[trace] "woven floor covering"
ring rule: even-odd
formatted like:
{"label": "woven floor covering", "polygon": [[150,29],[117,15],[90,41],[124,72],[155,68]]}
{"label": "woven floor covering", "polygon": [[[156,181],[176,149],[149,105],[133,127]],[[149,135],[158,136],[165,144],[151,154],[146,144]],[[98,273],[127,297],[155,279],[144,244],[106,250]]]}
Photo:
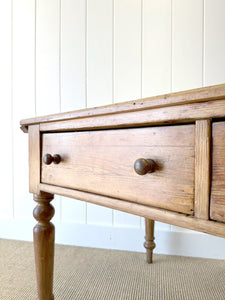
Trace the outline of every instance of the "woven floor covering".
{"label": "woven floor covering", "polygon": [[[56,300],[82,299],[91,300],[144,299],[183,300],[225,300],[225,261],[216,260],[160,255],[154,255],[154,262],[151,266],[145,263],[145,254],[133,252],[97,249],[57,245],[56,244],[55,255],[54,292]],[[0,300],[28,300],[37,299],[35,277],[33,249],[32,243],[6,240],[0,240]]]}

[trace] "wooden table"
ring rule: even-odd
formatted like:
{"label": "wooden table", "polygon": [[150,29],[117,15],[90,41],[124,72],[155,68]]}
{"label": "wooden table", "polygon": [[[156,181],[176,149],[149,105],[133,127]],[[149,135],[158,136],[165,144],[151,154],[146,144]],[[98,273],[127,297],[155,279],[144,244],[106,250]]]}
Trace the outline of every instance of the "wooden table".
{"label": "wooden table", "polygon": [[215,86],[127,102],[113,105],[21,120],[21,129],[29,134],[29,189],[37,203],[33,216],[38,222],[34,229],[34,237],[35,257],[39,300],[54,300],[53,292],[54,225],[50,221],[54,214],[54,209],[51,203],[54,194],[65,196],[93,203],[144,217],[146,221],[146,237],[147,261],[152,263],[152,252],[155,246],[154,239],[154,220],[223,237],[225,237],[225,84]]}

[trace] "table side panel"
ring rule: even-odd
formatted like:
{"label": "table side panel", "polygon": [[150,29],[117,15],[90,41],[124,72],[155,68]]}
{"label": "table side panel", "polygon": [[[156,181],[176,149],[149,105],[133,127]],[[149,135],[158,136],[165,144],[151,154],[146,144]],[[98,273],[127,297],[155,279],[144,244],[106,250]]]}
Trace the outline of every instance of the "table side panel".
{"label": "table side panel", "polygon": [[36,125],[30,125],[29,128],[29,191],[32,193],[38,193],[39,189],[40,177],[40,153],[41,149],[40,140],[40,135],[39,126],[38,124]]}

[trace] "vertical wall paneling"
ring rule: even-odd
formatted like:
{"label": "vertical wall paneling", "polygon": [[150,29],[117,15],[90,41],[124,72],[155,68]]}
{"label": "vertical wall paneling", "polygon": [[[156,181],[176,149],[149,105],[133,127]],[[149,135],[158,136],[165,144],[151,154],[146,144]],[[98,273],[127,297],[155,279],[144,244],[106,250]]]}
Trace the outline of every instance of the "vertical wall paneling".
{"label": "vertical wall paneling", "polygon": [[[85,0],[61,0],[61,77],[61,110],[62,112],[85,108],[85,67],[86,69],[85,60],[85,52],[86,10]],[[62,221],[80,223],[85,223],[86,217],[86,206],[85,202],[80,201],[64,197],[61,206],[62,212],[61,210]]]}
{"label": "vertical wall paneling", "polygon": [[114,12],[115,16],[115,23],[114,34],[115,42],[114,51],[115,59],[114,63],[115,73],[114,92],[115,96],[114,102],[136,99],[141,97],[141,41],[142,33],[141,35],[142,21],[141,17],[142,15],[142,1],[138,0],[115,0]]}
{"label": "vertical wall paneling", "polygon": [[[61,0],[38,0],[36,3],[36,111],[37,115],[43,115],[60,112],[60,72],[59,74],[60,66],[60,14],[61,16],[60,9]],[[59,219],[61,214],[60,207],[60,197],[56,196],[53,203],[55,210],[55,218]]]}
{"label": "vertical wall paneling", "polygon": [[143,0],[143,49],[142,68],[143,72],[142,83],[142,97],[147,97],[166,93],[170,92],[171,84],[171,1],[165,0]]}
{"label": "vertical wall paneling", "polygon": [[205,55],[205,81],[204,83],[206,86],[216,84],[225,83],[225,0],[215,0],[213,1],[209,0],[205,0],[205,17],[204,21],[205,27],[205,47],[204,51]]}
{"label": "vertical wall paneling", "polygon": [[113,0],[88,0],[87,3],[87,106],[90,107],[108,104],[112,103],[112,38],[113,6],[112,8]]}
{"label": "vertical wall paneling", "polygon": [[[141,64],[142,60],[141,53],[142,48],[141,44],[142,32],[141,33],[142,25],[142,1],[136,0],[114,0],[114,21],[115,19],[114,33],[114,102],[124,101],[139,98],[141,98]],[[122,212],[114,211],[113,218],[113,222],[115,226],[123,226],[140,227],[140,219],[139,217]]]}
{"label": "vertical wall paneling", "polygon": [[[35,205],[28,191],[28,137],[19,128],[19,120],[29,117],[102,105],[186,89],[217,84],[225,82],[225,0],[65,0],[0,0],[0,91],[1,107],[0,112],[1,138],[3,145],[0,149],[0,155],[4,158],[1,163],[1,169],[4,174],[1,179],[0,218],[0,238],[32,240],[32,210]],[[56,211],[57,235],[57,242],[83,246],[104,247],[129,250],[142,251],[144,219],[128,214],[63,197],[61,204],[58,195],[53,202]],[[223,258],[224,240],[161,223],[156,222],[157,252],[171,254]],[[198,244],[196,249],[192,247],[193,243]]]}
{"label": "vertical wall paneling", "polygon": [[[203,15],[204,11],[203,0],[181,0],[173,0],[172,15],[173,16],[172,27],[172,87],[173,91],[177,91],[200,87],[202,86],[203,80],[203,35],[204,31],[203,24]],[[171,227],[173,231],[187,232],[191,232],[191,231],[174,226]]]}
{"label": "vertical wall paneling", "polygon": [[59,88],[59,37],[60,15],[60,0],[38,0],[36,6],[37,6],[36,15],[36,107],[37,115],[56,113],[60,111]]}
{"label": "vertical wall paneling", "polygon": [[140,228],[141,223],[140,220],[141,220],[139,216],[137,216],[123,212],[115,210],[114,213],[113,223],[115,227],[131,227]]}
{"label": "vertical wall paneling", "polygon": [[[143,0],[142,43],[142,98],[171,92],[171,25],[172,21],[171,16],[171,1],[165,0]],[[170,225],[156,221],[155,229],[170,230]],[[145,229],[145,222],[142,217],[141,227]]]}
{"label": "vertical wall paneling", "polygon": [[[13,137],[14,153],[13,157],[14,169],[14,212],[16,218],[32,218],[32,209],[34,204],[32,195],[28,193],[28,148],[27,144],[28,136],[21,131],[19,127],[19,121],[23,118],[35,116],[35,0],[14,0],[13,3]],[[21,177],[23,179],[23,183],[21,186]]]}
{"label": "vertical wall paneling", "polygon": [[[87,106],[90,107],[108,104],[112,103],[112,60],[113,62],[112,53],[112,44],[113,4],[113,0],[87,0]],[[87,224],[103,224],[112,225],[112,210],[104,207],[100,207],[92,204],[87,204]]]}
{"label": "vertical wall paneling", "polygon": [[[170,92],[171,86],[171,21],[172,23],[171,14],[171,1],[165,0],[143,0],[143,10],[142,47],[142,98],[166,93]],[[170,230],[170,225],[156,221],[155,227],[155,231],[162,230]],[[144,218],[141,218],[141,228],[145,229],[145,223]]]}
{"label": "vertical wall paneling", "polygon": [[1,140],[5,147],[0,147],[0,154],[2,158],[1,164],[1,168],[4,172],[4,176],[1,176],[1,180],[0,182],[1,188],[0,207],[1,205],[0,216],[1,218],[5,218],[12,217],[13,213],[12,188],[12,182],[13,178],[12,169],[12,113],[11,99],[12,95],[11,90],[11,71],[12,67],[11,56],[11,29],[12,31],[11,23],[12,19],[11,12],[12,8],[11,5],[11,1],[0,1],[0,37],[1,41],[0,54],[0,97],[2,106],[0,110],[0,124],[2,129],[1,132]]}
{"label": "vertical wall paneling", "polygon": [[201,87],[203,80],[202,76],[203,46],[203,0],[172,0],[172,14],[173,18],[172,23],[173,24],[172,29],[172,87],[173,91],[177,91]]}
{"label": "vertical wall paneling", "polygon": [[61,109],[63,112],[68,111],[85,108],[85,29],[85,13],[86,8],[84,0],[61,0]]}

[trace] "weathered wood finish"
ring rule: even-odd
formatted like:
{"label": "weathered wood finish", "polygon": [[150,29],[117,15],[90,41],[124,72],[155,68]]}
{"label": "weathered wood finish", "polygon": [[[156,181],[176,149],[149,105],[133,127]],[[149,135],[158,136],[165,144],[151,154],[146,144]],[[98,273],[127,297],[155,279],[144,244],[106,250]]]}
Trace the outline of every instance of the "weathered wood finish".
{"label": "weathered wood finish", "polygon": [[225,99],[225,84],[208,87],[190,90],[168,94],[148,98],[110,105],[100,107],[96,108],[86,109],[76,111],[45,116],[22,120],[20,123],[21,125],[21,129],[26,133],[28,125],[32,124],[53,122],[54,121],[70,120],[75,119],[85,118],[97,116],[107,116],[111,114],[116,114],[135,111],[134,112],[141,110],[145,110],[157,108],[173,106],[177,106],[186,104],[212,101],[216,99]]}
{"label": "weathered wood finish", "polygon": [[224,117],[225,105],[225,100],[224,99],[214,101],[182,105],[148,109],[136,111],[135,109],[129,112],[116,114],[102,115],[91,117],[88,116],[69,120],[65,120],[54,122],[46,122],[40,124],[40,131],[70,131],[75,129],[78,130],[90,130],[110,128],[122,128],[144,126],[160,125],[178,123],[188,123],[193,122],[198,119],[216,118],[220,118]]}
{"label": "weathered wood finish", "polygon": [[211,163],[210,158],[211,136],[211,120],[196,120],[195,141],[195,202],[194,209],[195,213],[194,213],[197,218],[208,220],[209,218],[209,210],[210,188],[210,167]]}
{"label": "weathered wood finish", "polygon": [[[22,130],[29,133],[29,146],[30,190],[38,204],[34,211],[34,216],[38,222],[34,229],[34,241],[39,300],[53,300],[52,287],[53,277],[54,227],[50,221],[54,213],[54,208],[49,204],[55,194],[73,198],[144,217],[146,221],[146,240],[144,245],[147,251],[147,262],[152,263],[152,253],[155,246],[154,239],[154,220],[218,236],[225,237],[225,84],[221,85],[133,101],[115,105],[29,119],[21,121]],[[223,118],[220,122],[215,118]],[[55,159],[57,153],[59,159]]]}
{"label": "weathered wood finish", "polygon": [[40,177],[40,153],[41,149],[40,142],[40,136],[39,125],[37,124],[38,125],[33,125],[29,126],[29,189],[30,193],[38,193],[39,189]]}
{"label": "weathered wood finish", "polygon": [[145,239],[144,246],[146,249],[146,259],[147,263],[152,263],[153,249],[154,249],[156,245],[154,241],[155,237],[154,236],[154,220],[152,220],[145,218]]}
{"label": "weathered wood finish", "polygon": [[199,231],[221,237],[225,237],[225,224],[223,223],[200,219],[195,217],[196,216],[187,215],[159,208],[152,207],[136,203],[108,197],[94,194],[86,192],[65,188],[55,186],[46,184],[40,184],[40,189],[43,191],[47,191],[51,193],[80,200],[99,205],[122,211],[136,215],[153,220],[162,222],[188,229]]}
{"label": "weathered wood finish", "polygon": [[[42,164],[42,172],[41,182],[105,195],[144,204],[168,209],[193,215],[194,187],[194,125],[181,125],[179,126],[128,129],[96,131],[92,132],[58,133],[43,134],[42,142],[43,148],[42,153],[58,153],[62,158],[61,164],[55,165],[53,164],[49,165]],[[141,157],[148,159],[153,159],[156,164],[155,172],[141,176],[134,171],[134,162]]]}
{"label": "weathered wood finish", "polygon": [[212,190],[211,195],[210,214],[210,218],[217,221],[225,222],[225,122],[218,122],[213,124],[212,137],[213,141],[212,162]]}
{"label": "weathered wood finish", "polygon": [[35,208],[33,213],[35,218],[38,222],[33,231],[34,241],[35,258],[36,270],[37,282],[38,294],[39,300],[54,300],[53,291],[53,279],[54,245],[54,225],[50,221],[54,214],[54,208],[50,203],[53,199],[53,195],[48,193],[41,192],[39,195],[34,194],[34,199],[38,204]]}

